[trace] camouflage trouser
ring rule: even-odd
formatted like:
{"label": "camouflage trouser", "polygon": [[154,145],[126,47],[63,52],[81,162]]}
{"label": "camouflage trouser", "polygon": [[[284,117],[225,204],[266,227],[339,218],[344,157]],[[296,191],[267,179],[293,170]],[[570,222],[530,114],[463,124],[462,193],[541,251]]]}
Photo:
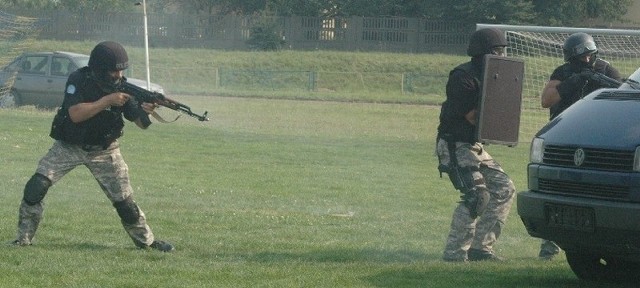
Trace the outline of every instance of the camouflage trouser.
{"label": "camouflage trouser", "polygon": [[[132,199],[132,188],[129,181],[128,168],[120,152],[118,143],[115,142],[105,150],[99,149],[84,151],[81,146],[67,144],[61,141],[56,141],[44,157],[39,162],[36,172],[46,177],[54,184],[69,172],[79,165],[83,165],[87,167],[98,182],[104,193],[112,203],[123,201],[128,198]],[[18,235],[17,242],[24,245],[30,244],[33,238],[43,214],[43,201],[34,205],[29,205],[22,200],[19,210]],[[152,244],[154,237],[152,231],[146,223],[145,215],[134,202],[139,212],[137,222],[130,224],[121,221],[125,230],[137,246],[141,247]]]}
{"label": "camouflage trouser", "polygon": [[[498,163],[489,155],[479,143],[473,144],[456,142],[456,156],[459,167],[475,167],[473,174],[473,179],[484,178],[486,187],[480,187],[489,191],[490,199],[487,207],[483,214],[476,218],[470,217],[469,209],[462,203],[458,204],[454,211],[449,234],[446,243],[443,258],[447,260],[467,260],[467,250],[471,248],[493,253],[493,245],[499,237],[508,215],[515,195],[515,189],[514,184]],[[449,148],[446,141],[440,139],[437,144],[436,152],[441,164],[450,166]]]}

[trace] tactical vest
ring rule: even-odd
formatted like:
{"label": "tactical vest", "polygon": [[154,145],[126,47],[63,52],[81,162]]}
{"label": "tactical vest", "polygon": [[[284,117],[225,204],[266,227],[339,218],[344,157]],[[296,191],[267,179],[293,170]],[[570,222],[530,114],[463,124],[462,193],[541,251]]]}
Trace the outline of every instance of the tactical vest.
{"label": "tactical vest", "polygon": [[[50,133],[51,138],[72,144],[81,145],[102,145],[106,147],[122,135],[124,124],[121,107],[112,107],[102,111],[89,119],[79,123],[74,123],[70,118],[68,110],[69,106],[65,102],[58,110],[53,120]],[[86,67],[71,74],[69,83],[76,85],[76,93],[82,93],[82,102],[95,102],[106,94],[102,91],[89,76],[90,70]]]}
{"label": "tactical vest", "polygon": [[[463,117],[456,116],[453,112],[454,109],[449,101],[445,101],[441,107],[440,124],[438,128],[438,137],[448,141],[473,143],[476,142],[476,130],[475,126],[471,124]],[[449,73],[449,80],[456,71],[462,71],[472,78],[477,89],[475,97],[472,99],[468,99],[474,107],[476,107],[482,90],[482,71],[475,65],[471,62],[467,62],[456,67]]]}
{"label": "tactical vest", "polygon": [[[569,99],[562,99],[557,103],[550,107],[550,119],[554,118],[573,104],[579,99],[600,88],[602,88],[595,82],[588,82],[586,86],[583,89],[575,91],[575,95]],[[560,80],[563,81],[575,74],[580,73],[580,69],[574,68],[570,63],[566,63],[559,67],[560,69]],[[609,64],[607,61],[597,58],[593,66],[593,71],[609,76],[607,73]]]}

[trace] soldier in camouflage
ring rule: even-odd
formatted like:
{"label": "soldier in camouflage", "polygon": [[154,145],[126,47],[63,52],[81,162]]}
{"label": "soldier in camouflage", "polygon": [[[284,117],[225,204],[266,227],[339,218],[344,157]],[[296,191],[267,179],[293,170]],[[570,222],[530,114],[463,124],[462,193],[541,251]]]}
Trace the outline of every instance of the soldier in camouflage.
{"label": "soldier in camouflage", "polygon": [[117,139],[121,136],[124,125],[123,117],[133,122],[142,129],[146,129],[151,123],[148,116],[157,107],[153,103],[138,103],[129,95],[118,92],[115,88],[123,78],[123,72],[128,66],[128,56],[123,47],[116,42],[106,41],[100,43],[92,50],[88,66],[79,69],[71,74],[67,82],[64,100],[53,121],[50,136],[56,140],[46,155],[40,160],[35,173],[25,185],[19,211],[17,238],[12,243],[22,246],[31,245],[43,214],[44,205],[43,200],[49,188],[78,165],[85,165],[93,175],[114,207],[124,228],[137,247],[153,249],[165,252],[175,250],[172,244],[156,239],[146,221],[145,215],[133,199],[133,190],[129,181],[128,168],[121,155]]}
{"label": "soldier in camouflage", "polygon": [[493,247],[501,233],[515,196],[515,185],[500,166],[476,139],[477,108],[481,95],[483,63],[485,54],[504,55],[507,42],[503,32],[494,28],[486,28],[475,31],[471,36],[467,53],[472,60],[451,70],[446,88],[447,100],[442,104],[436,150],[439,161],[439,172],[447,173],[455,188],[462,193],[460,201],[454,212],[443,255],[443,261],[468,261],[503,260],[495,254]]}

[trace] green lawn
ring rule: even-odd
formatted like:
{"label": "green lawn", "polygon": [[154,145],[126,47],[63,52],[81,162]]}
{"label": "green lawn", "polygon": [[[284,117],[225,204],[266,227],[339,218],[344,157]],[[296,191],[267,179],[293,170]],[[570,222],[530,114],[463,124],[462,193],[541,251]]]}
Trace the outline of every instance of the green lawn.
{"label": "green lawn", "polygon": [[[190,96],[176,98],[199,112],[209,110],[211,122],[199,122],[186,116],[171,124],[154,124],[145,132],[128,123],[121,141],[123,154],[129,165],[136,198],[157,237],[175,244],[175,253],[137,250],[121,227],[116,213],[86,169],[80,167],[50,189],[46,199],[45,217],[32,247],[1,246],[0,281],[3,287],[476,287],[602,287],[577,280],[561,255],[549,263],[537,260],[539,240],[528,236],[513,207],[505,231],[496,247],[498,253],[509,259],[503,263],[444,263],[440,259],[452,212],[458,196],[447,179],[439,179],[433,149],[439,109],[420,105],[378,104]],[[1,234],[6,243],[14,238],[18,206],[24,185],[51,144],[48,132],[53,112],[27,108],[0,111],[0,168]],[[526,189],[527,144],[511,148],[494,145],[487,147],[513,178],[519,191]]]}

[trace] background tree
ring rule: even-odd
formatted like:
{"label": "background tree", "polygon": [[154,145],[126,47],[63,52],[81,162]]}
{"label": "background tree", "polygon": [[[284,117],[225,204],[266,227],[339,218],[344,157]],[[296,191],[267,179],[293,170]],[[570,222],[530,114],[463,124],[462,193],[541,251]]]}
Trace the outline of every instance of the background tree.
{"label": "background tree", "polygon": [[535,24],[553,26],[573,26],[582,24],[591,19],[601,19],[609,22],[618,21],[623,22],[622,18],[627,12],[632,2],[631,0],[566,0],[562,1],[550,0],[533,0],[534,8],[539,15]]}
{"label": "background tree", "polygon": [[[230,14],[243,15],[250,15],[265,10],[268,0],[157,0],[152,4],[155,9],[162,9],[162,7],[173,9],[186,13],[203,13],[211,15],[226,15]],[[173,11],[164,11],[168,13]]]}
{"label": "background tree", "polygon": [[59,1],[41,0],[4,0],[0,2],[0,9],[41,9],[46,10],[53,9],[57,6]]}
{"label": "background tree", "polygon": [[425,17],[427,12],[434,1],[414,0],[337,0],[334,1],[336,5],[335,9],[337,14],[345,16],[353,16],[376,17],[384,16],[399,17]]}
{"label": "background tree", "polygon": [[278,16],[299,16],[318,17],[330,15],[334,7],[333,1],[321,0],[270,0],[268,4],[273,13]]}
{"label": "background tree", "polygon": [[[201,13],[211,15],[259,15],[266,11],[276,16],[295,16],[330,17],[336,16],[393,17],[415,17],[438,20],[467,21],[471,23],[489,23],[558,26],[583,26],[588,20],[599,19],[608,22],[620,22],[633,1],[629,0],[479,0],[472,1],[464,0],[148,0],[147,7],[150,11],[172,13]],[[137,0],[1,0],[0,9],[34,10],[64,9],[80,13],[84,11],[132,11],[132,5]]]}
{"label": "background tree", "polygon": [[538,14],[534,9],[533,3],[529,0],[513,0],[509,1],[499,0],[480,0],[476,1],[458,0],[434,0],[432,4],[433,11],[430,13],[429,18],[452,20],[458,20],[462,19],[471,23],[528,24],[533,23]]}
{"label": "background tree", "polygon": [[0,9],[37,10],[44,10],[65,9],[73,12],[92,11],[130,11],[136,1],[132,0],[2,0],[0,3]]}

